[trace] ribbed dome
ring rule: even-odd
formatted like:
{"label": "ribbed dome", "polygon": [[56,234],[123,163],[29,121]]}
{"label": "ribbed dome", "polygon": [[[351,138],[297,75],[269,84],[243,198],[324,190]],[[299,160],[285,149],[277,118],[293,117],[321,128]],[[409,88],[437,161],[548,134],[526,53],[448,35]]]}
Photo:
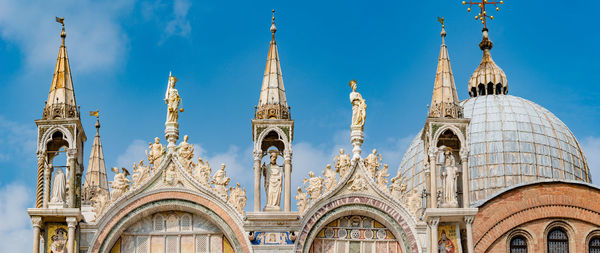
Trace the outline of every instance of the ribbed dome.
{"label": "ribbed dome", "polygon": [[481,95],[497,95],[502,94],[506,95],[508,91],[508,83],[507,78],[504,72],[493,60],[490,51],[492,49],[493,45],[492,41],[488,39],[488,32],[487,28],[484,28],[483,33],[483,39],[480,43],[479,46],[483,53],[481,62],[472,75],[468,84],[468,88],[470,97],[475,97]]}
{"label": "ribbed dome", "polygon": [[[508,95],[488,95],[471,98],[461,102],[464,109],[464,116],[471,119],[469,130],[469,144],[470,150],[468,167],[471,174],[470,186],[472,203],[484,200],[503,188],[522,183],[545,179],[569,179],[590,182],[591,176],[583,153],[576,139],[567,126],[549,111],[538,105],[525,99]],[[405,153],[398,172],[406,177],[406,183],[409,190],[416,188],[421,189],[425,184],[423,143],[419,133]]]}

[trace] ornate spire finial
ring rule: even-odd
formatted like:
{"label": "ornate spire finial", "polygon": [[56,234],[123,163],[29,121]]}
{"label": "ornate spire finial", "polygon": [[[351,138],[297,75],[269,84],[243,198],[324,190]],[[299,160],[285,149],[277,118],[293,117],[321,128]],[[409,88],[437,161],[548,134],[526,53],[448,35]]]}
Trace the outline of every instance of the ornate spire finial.
{"label": "ornate spire finial", "polygon": [[274,40],[276,29],[277,31],[275,24],[275,11],[273,8],[272,13],[273,13],[272,18],[272,24],[270,30],[272,33],[272,39]]}
{"label": "ornate spire finial", "polygon": [[[496,7],[496,11],[499,11],[499,6],[498,8],[497,4],[503,4],[503,1],[493,1],[483,0],[480,2],[476,2],[470,1],[468,2],[469,6],[467,10],[469,13],[471,10],[472,5],[477,5],[480,9],[480,13],[476,16],[475,17],[476,20],[480,20],[483,25],[483,29],[487,31],[486,24],[486,20],[488,16],[493,21],[494,17],[495,16],[489,16],[487,14],[486,9],[486,5],[490,4],[495,6]],[[465,5],[468,3],[464,0],[461,4]]]}
{"label": "ornate spire finial", "polygon": [[60,35],[62,39],[62,43],[63,47],[65,43],[66,34],[65,30],[64,17],[62,18],[56,17],[56,22],[60,23],[62,26],[62,28],[61,35]]}
{"label": "ornate spire finial", "polygon": [[439,21],[442,25],[441,38],[442,36],[442,41],[445,45],[445,38],[446,34],[445,27],[444,21],[445,23],[445,18],[443,17],[438,17],[438,23]]}

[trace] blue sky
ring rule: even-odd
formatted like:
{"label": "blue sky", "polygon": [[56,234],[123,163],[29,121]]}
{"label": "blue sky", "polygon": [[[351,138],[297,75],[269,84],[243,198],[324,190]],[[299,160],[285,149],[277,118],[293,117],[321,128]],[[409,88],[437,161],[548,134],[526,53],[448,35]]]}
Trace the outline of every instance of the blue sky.
{"label": "blue sky", "polygon": [[[288,101],[295,124],[294,157],[295,185],[310,170],[320,173],[339,146],[349,149],[348,127],[350,118],[347,83],[351,78],[359,80],[359,90],[369,105],[364,150],[379,149],[394,175],[407,145],[423,125],[432,90],[440,42],[438,16],[446,16],[447,43],[460,99],[468,98],[467,81],[482,57],[477,45],[481,39],[481,26],[459,1],[193,1],[189,0],[109,1],[20,1],[0,0],[0,91],[4,98],[0,102],[0,204],[0,215],[18,217],[14,224],[0,225],[0,231],[14,231],[29,241],[28,223],[24,208],[33,205],[36,131],[34,120],[40,118],[49,88],[59,46],[60,25],[54,22],[54,16],[65,16],[67,43],[77,100],[88,139],[85,149],[86,164],[95,131],[94,118],[88,117],[86,111],[101,109],[101,134],[107,166],[131,167],[132,163],[143,158],[146,145],[156,136],[163,137],[166,108],[162,100],[170,70],[179,78],[178,87],[185,111],[180,117],[180,133],[189,135],[199,155],[209,159],[215,170],[220,162],[226,163],[233,182],[241,182],[244,187],[251,189],[251,120],[258,98],[270,37],[271,9],[276,8],[277,40]],[[582,15],[582,10],[596,10],[600,3],[589,1],[506,1],[499,13],[490,11],[496,18],[488,24],[494,46],[492,54],[496,63],[508,74],[509,94],[532,100],[557,115],[573,132],[583,147],[596,182],[600,182],[600,117],[599,82],[596,78],[600,54],[594,45],[600,38],[593,15]]]}

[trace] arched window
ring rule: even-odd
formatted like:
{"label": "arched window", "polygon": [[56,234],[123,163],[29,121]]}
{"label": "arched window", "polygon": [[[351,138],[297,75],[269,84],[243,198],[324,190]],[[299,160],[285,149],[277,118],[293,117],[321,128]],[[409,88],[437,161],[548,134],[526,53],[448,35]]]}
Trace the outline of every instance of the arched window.
{"label": "arched window", "polygon": [[569,252],[568,241],[568,236],[564,229],[560,228],[553,228],[548,234],[547,243],[548,249],[548,253],[567,253]]}
{"label": "arched window", "polygon": [[489,95],[493,95],[494,93],[494,84],[490,82],[489,84],[488,82],[487,93]]}
{"label": "arched window", "polygon": [[527,253],[527,242],[525,238],[525,237],[519,235],[512,238],[510,242],[510,253]]}
{"label": "arched window", "polygon": [[600,253],[600,236],[596,236],[592,238],[591,239],[589,242],[589,253]]}
{"label": "arched window", "polygon": [[481,83],[478,85],[479,96],[480,95],[485,95],[485,85]]}

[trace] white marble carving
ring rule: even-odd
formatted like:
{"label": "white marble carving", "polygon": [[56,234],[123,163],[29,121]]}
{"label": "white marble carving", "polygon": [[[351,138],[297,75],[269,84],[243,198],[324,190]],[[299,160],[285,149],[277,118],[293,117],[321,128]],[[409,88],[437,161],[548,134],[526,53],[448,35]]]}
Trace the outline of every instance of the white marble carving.
{"label": "white marble carving", "polygon": [[132,177],[133,181],[133,186],[134,188],[140,185],[149,178],[151,174],[150,167],[148,166],[144,166],[143,164],[144,160],[142,160],[137,164],[133,163],[133,173]]}
{"label": "white marble carving", "polygon": [[232,204],[238,212],[242,215],[244,215],[244,211],[243,210],[246,204],[247,199],[246,194],[246,190],[241,187],[239,183],[238,184],[237,182],[236,187],[230,187],[229,191],[229,195],[228,202]]}
{"label": "white marble carving", "polygon": [[150,152],[146,151],[146,155],[149,162],[149,166],[152,165],[156,169],[160,164],[163,158],[163,155],[165,152],[164,148],[162,144],[160,144],[160,140],[157,136],[155,139],[154,143],[149,143],[149,148]]}
{"label": "white marble carving", "polygon": [[352,122],[351,127],[360,127],[362,132],[365,122],[366,114],[366,110],[367,106],[365,100],[362,98],[361,94],[356,91],[357,87],[357,82],[353,80],[349,84],[352,90],[350,94],[350,101],[352,105]]}
{"label": "white marble carving", "polygon": [[170,163],[167,169],[163,174],[163,182],[168,186],[175,187],[173,186],[183,185],[182,181],[177,173],[174,163]]}
{"label": "white marble carving", "polygon": [[198,164],[197,164],[193,174],[193,177],[200,182],[200,184],[204,185],[205,186],[210,187],[209,181],[210,181],[211,168],[209,162],[204,160],[200,158],[198,158]]}
{"label": "white marble carving", "polygon": [[309,204],[308,193],[304,192],[300,187],[297,188],[297,193],[295,197],[296,201],[297,200],[296,204],[297,204],[298,211],[300,214],[304,212],[304,211],[308,206]]}
{"label": "white marble carving", "polygon": [[334,188],[337,184],[337,176],[335,172],[331,167],[331,165],[329,164],[327,164],[325,169],[323,170],[324,182],[324,192],[328,192]]}
{"label": "white marble carving", "polygon": [[192,160],[194,155],[194,153],[193,155],[194,149],[193,145],[187,142],[189,138],[188,135],[185,135],[182,142],[179,144],[178,149],[178,155],[181,163],[189,174],[190,174],[191,176],[194,165]]}
{"label": "white marble carving", "polygon": [[375,178],[378,170],[381,165],[381,163],[382,159],[381,154],[377,154],[377,150],[373,149],[372,153],[368,155],[366,159],[365,160],[365,166],[367,169],[369,173],[372,178]]}
{"label": "white marble carving", "polygon": [[307,192],[310,196],[311,204],[314,204],[314,201],[320,197],[322,192],[323,182],[323,178],[319,177],[315,177],[315,175],[311,170],[308,174],[309,178],[307,179],[305,178],[303,182],[305,183],[303,184],[309,183],[306,187]]}
{"label": "white marble carving", "polygon": [[276,164],[278,152],[273,149],[270,153],[270,165],[263,165],[263,173],[265,178],[266,202],[265,210],[281,210],[280,205],[281,196],[283,175],[281,167]]}
{"label": "white marble carving", "polygon": [[165,102],[167,105],[168,110],[167,111],[167,116],[166,123],[177,123],[178,117],[178,112],[184,110],[180,110],[179,107],[180,101],[181,99],[175,86],[178,79],[174,76],[170,75],[169,77],[168,86],[165,95]]}
{"label": "white marble carving", "polygon": [[339,155],[335,157],[334,162],[336,170],[336,172],[340,174],[340,179],[344,177],[346,175],[350,168],[351,164],[351,160],[349,155],[344,153],[344,149],[340,149],[339,151]]}
{"label": "white marble carving", "polygon": [[455,159],[450,148],[445,148],[444,153],[444,166],[443,170],[441,174],[441,178],[443,183],[442,196],[442,207],[458,207],[457,194],[457,183],[458,169],[456,165]]}
{"label": "white marble carving", "polygon": [[378,171],[377,170],[376,182],[379,187],[383,190],[389,192],[388,185],[389,181],[388,178],[390,175],[388,172],[388,165],[386,164],[384,164],[382,169]]}
{"label": "white marble carving", "polygon": [[390,188],[392,196],[399,200],[404,201],[405,194],[407,187],[408,186],[402,182],[405,180],[405,177],[401,176],[399,172],[395,177],[391,179],[391,183]]}
{"label": "white marble carving", "polygon": [[115,174],[114,178],[112,182],[109,182],[111,188],[113,189],[111,193],[111,201],[113,201],[119,198],[120,197],[130,189],[130,185],[131,181],[126,177],[129,175],[129,171],[124,168],[123,167],[121,173],[117,167],[114,167],[111,169]]}
{"label": "white marble carving", "polygon": [[57,167],[59,168],[55,168],[54,176],[52,181],[52,185],[51,198],[50,203],[53,205],[60,206],[64,205],[66,196],[66,177],[62,169],[63,168]]}
{"label": "white marble carving", "polygon": [[230,178],[226,176],[225,168],[225,164],[221,164],[221,165],[220,169],[216,171],[212,178],[211,182],[214,186],[214,191],[220,196],[224,199],[227,199],[228,192],[227,187],[230,181]]}
{"label": "white marble carving", "polygon": [[367,183],[362,175],[358,173],[354,175],[354,176],[348,183],[350,184],[349,185],[348,189],[352,191],[363,191],[367,189]]}

